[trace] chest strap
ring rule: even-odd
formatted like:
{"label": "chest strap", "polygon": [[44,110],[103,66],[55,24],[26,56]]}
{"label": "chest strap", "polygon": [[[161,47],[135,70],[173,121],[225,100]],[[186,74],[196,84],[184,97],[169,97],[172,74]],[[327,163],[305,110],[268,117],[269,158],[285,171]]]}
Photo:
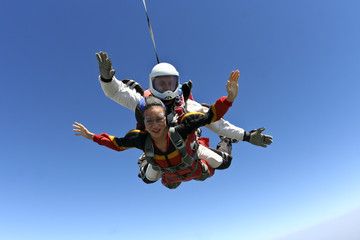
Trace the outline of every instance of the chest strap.
{"label": "chest strap", "polygon": [[[176,131],[174,127],[169,127],[169,134],[171,142],[173,143],[175,147],[180,153],[182,157],[181,160],[182,160],[180,164],[166,168],[160,167],[154,160],[154,149],[150,134],[148,134],[145,143],[145,152],[147,161],[152,164],[154,170],[161,171],[165,173],[175,173],[181,170],[191,166],[193,162],[198,160],[197,149],[199,145],[196,140],[192,147],[194,152],[194,156],[190,156],[187,151],[185,142],[178,132]],[[191,174],[196,171],[197,167],[197,163],[196,166],[191,172]],[[174,178],[182,178],[180,176]]]}

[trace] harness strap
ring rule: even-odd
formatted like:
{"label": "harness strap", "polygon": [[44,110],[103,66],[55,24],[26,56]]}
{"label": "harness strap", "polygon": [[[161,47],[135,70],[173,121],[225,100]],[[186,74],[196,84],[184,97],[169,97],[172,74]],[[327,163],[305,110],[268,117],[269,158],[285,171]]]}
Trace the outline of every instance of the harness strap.
{"label": "harness strap", "polygon": [[191,166],[191,165],[195,159],[198,159],[197,151],[196,151],[198,147],[198,144],[195,144],[194,147],[194,155],[192,156],[189,155],[187,151],[185,143],[183,139],[177,131],[175,131],[175,127],[170,127],[169,129],[169,133],[170,139],[175,146],[177,150],[181,153],[182,157],[182,163],[184,163],[189,166]]}
{"label": "harness strap", "polygon": [[165,175],[166,178],[171,179],[177,179],[179,178],[184,179],[189,176],[191,175],[197,170],[198,166],[198,159],[195,160],[196,162],[194,169],[190,170],[192,171],[181,176],[176,177],[172,177]]}
{"label": "harness strap", "polygon": [[[198,162],[198,157],[196,149],[198,148],[198,144],[196,141],[194,147],[193,145],[194,155],[190,156],[187,151],[186,146],[184,141],[178,132],[176,132],[174,127],[170,127],[169,130],[170,139],[182,156],[182,162],[178,165],[166,168],[160,167],[154,160],[154,149],[152,141],[150,135],[147,135],[144,151],[146,156],[146,160],[151,164],[154,170],[161,171],[164,173],[175,173],[180,170],[185,169],[191,166],[194,161]],[[188,173],[180,176],[175,177],[171,177],[165,176],[168,178],[173,179],[177,179],[179,178],[184,179],[188,176],[192,174],[197,170],[198,164],[195,164],[195,168]]]}
{"label": "harness strap", "polygon": [[[150,135],[148,135],[145,142],[145,157],[147,161],[147,162],[151,164],[154,170],[159,171],[161,171],[165,173],[174,173],[182,169],[184,169],[188,167],[189,166],[182,163],[168,168],[166,168],[160,167],[154,160],[154,150],[152,141]],[[181,177],[183,176],[179,176],[179,178]]]}
{"label": "harness strap", "polygon": [[152,164],[153,169],[157,171],[159,171],[162,169],[155,163],[154,158],[154,148],[152,143],[151,136],[148,134],[146,138],[145,144],[145,148],[144,151],[146,156],[145,157],[148,163]]}

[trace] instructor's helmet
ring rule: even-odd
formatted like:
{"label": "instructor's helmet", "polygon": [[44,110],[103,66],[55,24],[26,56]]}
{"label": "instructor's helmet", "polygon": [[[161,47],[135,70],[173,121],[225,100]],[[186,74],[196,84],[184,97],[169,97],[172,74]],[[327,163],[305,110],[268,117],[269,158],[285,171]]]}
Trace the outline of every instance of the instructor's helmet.
{"label": "instructor's helmet", "polygon": [[152,70],[149,76],[150,84],[149,83],[150,89],[153,95],[163,100],[171,100],[175,98],[178,94],[179,88],[179,74],[173,65],[166,63],[158,63]]}

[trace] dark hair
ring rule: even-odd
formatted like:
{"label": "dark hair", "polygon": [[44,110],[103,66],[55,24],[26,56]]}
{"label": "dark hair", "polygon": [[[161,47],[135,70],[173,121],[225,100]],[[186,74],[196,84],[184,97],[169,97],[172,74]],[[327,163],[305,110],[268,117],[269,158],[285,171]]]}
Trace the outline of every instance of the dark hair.
{"label": "dark hair", "polygon": [[139,124],[144,127],[145,127],[144,120],[144,112],[151,107],[155,106],[159,106],[163,108],[166,114],[166,108],[163,102],[159,99],[153,96],[149,96],[145,98],[142,98],[137,105],[135,111],[135,117],[138,123]]}

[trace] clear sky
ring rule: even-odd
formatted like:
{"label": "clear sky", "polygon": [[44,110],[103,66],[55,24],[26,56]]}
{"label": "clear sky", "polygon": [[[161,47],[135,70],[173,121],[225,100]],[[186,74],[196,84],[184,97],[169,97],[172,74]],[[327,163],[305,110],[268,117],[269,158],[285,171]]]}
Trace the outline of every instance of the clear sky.
{"label": "clear sky", "polygon": [[[248,131],[265,125],[266,133],[274,136],[274,143],[265,149],[242,142],[233,145],[234,161],[229,169],[217,172],[213,177],[203,182],[194,181],[182,184],[177,190],[167,190],[160,182],[150,185],[145,184],[137,177],[138,167],[136,163],[141,151],[134,149],[119,153],[72,134],[73,121],[81,122],[93,132],[122,136],[136,125],[133,113],[107,98],[103,93],[97,78],[99,73],[95,53],[102,50],[109,53],[118,78],[131,78],[137,80],[144,88],[148,87],[148,76],[156,61],[142,0],[32,1],[2,0],[0,4],[1,80],[0,104],[1,108],[0,171],[0,240],[31,240],[166,239],[213,240],[217,239],[270,240],[291,234],[360,208],[360,146],[359,142],[360,38],[360,2],[355,0],[267,0],[249,1],[239,0],[207,1],[181,0],[148,0],[147,5],[161,62],[171,62],[179,70],[181,83],[191,79],[194,83],[193,95],[198,102],[213,103],[217,98],[226,94],[225,83],[232,69],[240,69],[240,94],[225,118],[234,124]],[[203,135],[211,138],[210,145],[214,147],[220,138],[204,128]]]}

